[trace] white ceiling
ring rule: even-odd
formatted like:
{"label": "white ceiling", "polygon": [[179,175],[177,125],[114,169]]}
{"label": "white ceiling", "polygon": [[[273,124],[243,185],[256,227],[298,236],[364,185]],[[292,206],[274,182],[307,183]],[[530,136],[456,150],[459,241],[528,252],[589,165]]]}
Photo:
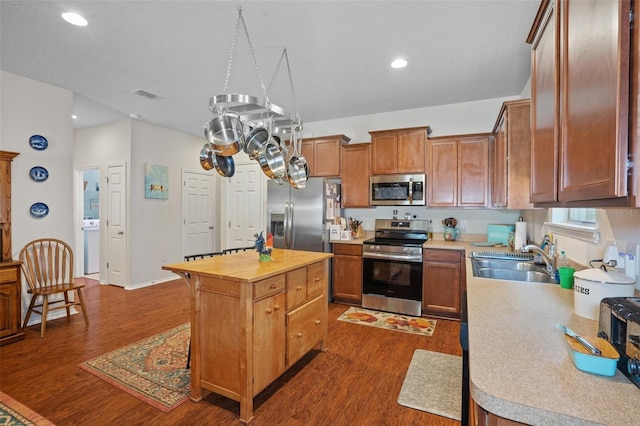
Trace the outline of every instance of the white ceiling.
{"label": "white ceiling", "polygon": [[[541,0],[305,1],[20,1],[0,0],[0,69],[74,91],[76,127],[86,127],[132,116],[200,137],[204,123],[210,119],[209,97],[223,93],[238,11],[240,5],[264,84],[267,88],[276,74],[268,94],[271,102],[292,113],[296,110],[285,64],[275,71],[285,45],[288,53],[297,107],[303,122],[309,122],[501,97],[519,95],[530,76],[530,46],[524,43]],[[227,92],[262,96],[263,90],[241,25]],[[66,11],[80,12],[90,23],[85,27],[74,27],[61,19],[60,14]],[[409,60],[409,66],[400,70],[391,69],[389,63],[399,55]],[[160,96],[153,101],[131,93],[139,88]]]}

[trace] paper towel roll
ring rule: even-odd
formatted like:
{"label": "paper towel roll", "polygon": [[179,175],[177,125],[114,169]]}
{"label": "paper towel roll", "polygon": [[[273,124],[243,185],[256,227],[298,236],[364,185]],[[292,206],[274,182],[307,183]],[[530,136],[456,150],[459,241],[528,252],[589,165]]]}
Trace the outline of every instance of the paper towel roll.
{"label": "paper towel roll", "polygon": [[527,222],[516,222],[515,225],[514,249],[518,250],[521,246],[526,245],[527,239],[526,237],[527,233]]}

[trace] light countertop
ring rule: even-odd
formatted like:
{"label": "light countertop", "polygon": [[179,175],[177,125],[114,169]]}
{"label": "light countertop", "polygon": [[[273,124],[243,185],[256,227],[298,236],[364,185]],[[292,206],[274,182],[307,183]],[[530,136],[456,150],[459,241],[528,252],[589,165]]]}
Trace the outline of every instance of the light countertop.
{"label": "light countertop", "polygon": [[[618,370],[613,377],[600,376],[578,370],[571,361],[562,332],[556,328],[556,324],[563,324],[584,336],[597,336],[598,322],[573,313],[573,292],[558,285],[500,280],[474,277],[468,253],[472,251],[506,251],[506,247],[475,247],[468,241],[447,241],[435,239],[425,243],[424,248],[465,250],[468,310],[471,396],[480,406],[497,416],[533,425],[640,425],[640,390]],[[343,243],[362,244],[363,238]]]}
{"label": "light countertop", "polygon": [[640,390],[618,370],[613,377],[594,375],[578,370],[571,361],[562,332],[556,328],[556,324],[565,324],[580,335],[597,336],[598,321],[583,318],[573,312],[573,292],[558,285],[498,280],[473,277],[470,261],[467,255],[467,286],[471,393],[474,400],[488,411],[502,417],[528,424],[541,425],[563,424],[582,425],[604,424],[613,425],[640,425]]}

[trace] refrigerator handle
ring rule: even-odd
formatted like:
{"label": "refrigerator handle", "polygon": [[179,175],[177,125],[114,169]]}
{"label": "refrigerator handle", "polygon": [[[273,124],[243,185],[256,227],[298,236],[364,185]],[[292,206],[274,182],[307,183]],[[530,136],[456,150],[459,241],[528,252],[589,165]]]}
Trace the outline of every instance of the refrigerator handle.
{"label": "refrigerator handle", "polygon": [[295,235],[294,230],[293,224],[294,218],[294,204],[292,201],[290,204],[289,224],[289,228],[290,238],[289,236],[290,244],[289,249],[294,249],[294,243],[295,245],[294,236]]}
{"label": "refrigerator handle", "polygon": [[288,233],[289,225],[289,202],[285,202],[284,215],[284,244],[285,248],[289,249],[289,231]]}

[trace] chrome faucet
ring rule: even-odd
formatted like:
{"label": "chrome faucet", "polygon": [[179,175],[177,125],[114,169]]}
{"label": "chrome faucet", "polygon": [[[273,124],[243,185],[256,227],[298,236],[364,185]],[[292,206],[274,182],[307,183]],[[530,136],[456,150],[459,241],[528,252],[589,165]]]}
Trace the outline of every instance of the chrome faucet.
{"label": "chrome faucet", "polygon": [[[519,250],[524,253],[531,252],[538,254],[544,261],[546,265],[546,271],[550,276],[555,277],[555,269],[553,264],[553,260],[544,250],[544,249],[534,244],[527,245],[523,245]],[[545,236],[545,240],[542,246],[552,244]]]}

